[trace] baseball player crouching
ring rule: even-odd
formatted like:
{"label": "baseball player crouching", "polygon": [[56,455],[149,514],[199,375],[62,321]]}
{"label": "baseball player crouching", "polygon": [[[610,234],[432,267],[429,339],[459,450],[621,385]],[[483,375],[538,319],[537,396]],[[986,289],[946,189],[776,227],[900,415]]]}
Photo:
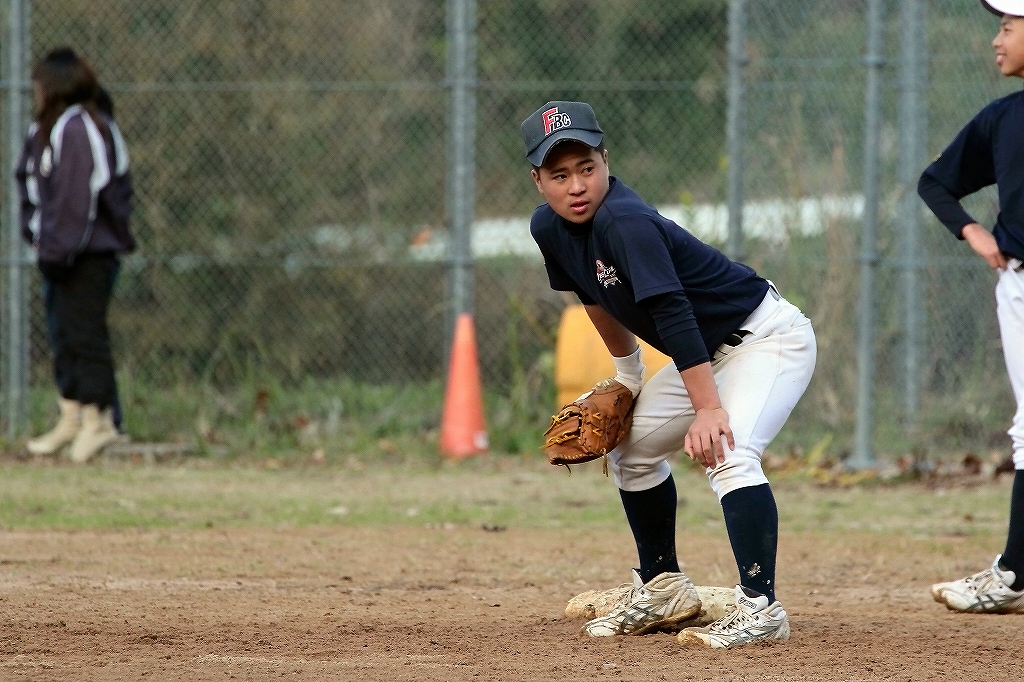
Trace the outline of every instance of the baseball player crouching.
{"label": "baseball player crouching", "polygon": [[[964,241],[999,274],[996,288],[997,314],[1005,361],[1018,407],[1009,432],[1013,444],[1015,469],[1008,536],[1004,551],[996,557],[990,568],[965,578],[931,586],[934,599],[955,611],[977,613],[1024,613],[1024,92],[1017,92],[988,104],[956,137],[946,150],[924,172],[919,183],[919,194],[943,224],[957,237]],[[984,7],[1001,18],[998,32],[993,42],[997,65],[1004,76],[1024,78],[1024,0],[982,0]],[[1000,213],[991,233],[962,209],[960,199],[994,183],[998,188]]]}
{"label": "baseball player crouching", "polygon": [[[695,615],[701,607],[697,591],[678,566],[675,543],[676,489],[667,457],[682,448],[690,458],[704,465],[712,487],[720,501],[741,581],[735,589],[736,611],[707,627],[683,630],[681,641],[718,648],[766,640],[787,640],[791,634],[787,613],[774,596],[779,513],[760,461],[765,448],[778,433],[810,381],[816,357],[815,338],[809,320],[751,268],[731,260],[658,213],[623,182],[610,175],[603,133],[590,104],[553,100],[524,120],[521,130],[536,187],[546,202],[532,215],[531,232],[542,252],[552,289],[576,293],[614,359],[618,380],[636,395],[631,431],[607,457],[639,554],[639,568],[633,570],[633,589],[610,614],[587,622],[583,630],[592,636],[639,634],[672,625]],[[646,381],[637,336],[671,357],[674,361]]]}

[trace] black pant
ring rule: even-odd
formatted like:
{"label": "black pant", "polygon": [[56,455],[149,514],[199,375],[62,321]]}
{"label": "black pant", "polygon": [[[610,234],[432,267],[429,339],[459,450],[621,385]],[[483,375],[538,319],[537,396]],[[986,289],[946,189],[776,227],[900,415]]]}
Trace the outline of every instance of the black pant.
{"label": "black pant", "polygon": [[104,410],[113,403],[115,394],[114,368],[107,319],[107,314],[113,286],[113,277],[118,261],[114,254],[87,254],[79,255],[68,277],[50,283],[52,290],[53,313],[56,323],[54,343],[54,370],[61,396],[85,404],[93,404]]}
{"label": "black pant", "polygon": [[[54,295],[52,282],[44,276],[42,291],[47,331],[47,338],[52,352],[56,352],[59,325],[54,310]],[[121,431],[123,418],[117,387],[115,382],[114,394],[111,406],[114,426],[117,430]],[[57,388],[61,395],[65,394],[70,378],[62,375],[60,367],[55,367],[56,380]],[[120,268],[120,262],[116,260],[112,272],[112,287],[115,286]]]}

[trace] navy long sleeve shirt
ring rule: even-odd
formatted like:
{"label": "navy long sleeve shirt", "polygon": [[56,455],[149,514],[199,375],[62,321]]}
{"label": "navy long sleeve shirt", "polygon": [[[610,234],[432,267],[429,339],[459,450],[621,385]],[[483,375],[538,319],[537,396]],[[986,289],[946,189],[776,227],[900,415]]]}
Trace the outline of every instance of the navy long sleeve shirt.
{"label": "navy long sleeve shirt", "polygon": [[619,180],[612,176],[607,194],[591,222],[580,225],[563,220],[545,203],[536,210],[531,221],[531,232],[543,255],[551,287],[556,290],[575,292],[584,304],[600,306],[634,334],[673,359],[680,371],[707,361],[730,333],[735,332],[768,293],[769,283],[747,266],[734,262],[659,213]]}
{"label": "navy long sleeve shirt", "polygon": [[919,194],[936,216],[957,237],[963,240],[962,231],[966,225],[977,222],[963,208],[959,200],[987,186],[997,184],[1000,212],[992,231],[1000,251],[1009,256],[1024,260],[1024,92],[1018,92],[992,102],[964,127],[947,148],[922,174],[918,187]]}

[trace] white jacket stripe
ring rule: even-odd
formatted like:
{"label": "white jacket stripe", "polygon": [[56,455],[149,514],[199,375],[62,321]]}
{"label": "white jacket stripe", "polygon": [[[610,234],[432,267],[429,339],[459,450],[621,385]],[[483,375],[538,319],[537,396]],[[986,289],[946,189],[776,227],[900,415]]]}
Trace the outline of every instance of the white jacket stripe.
{"label": "white jacket stripe", "polygon": [[71,117],[80,114],[83,110],[81,106],[77,104],[69,107],[64,111],[54,124],[50,133],[50,144],[52,151],[52,162],[55,166],[59,163],[62,147],[64,129]]}
{"label": "white jacket stripe", "polygon": [[90,202],[89,217],[90,221],[95,220],[99,192],[111,181],[111,171],[107,156],[105,142],[96,124],[88,114],[83,112],[82,118],[87,132],[94,162],[93,171],[90,177]]}
{"label": "white jacket stripe", "polygon": [[126,174],[129,169],[129,156],[126,143],[118,127],[115,122],[110,121],[110,129],[113,141],[115,156],[116,167],[114,171],[115,176],[120,177]]}
{"label": "white jacket stripe", "polygon": [[60,162],[64,130],[68,122],[73,116],[80,115],[86,130],[93,159],[93,170],[89,180],[90,192],[90,199],[89,218],[90,222],[95,219],[99,192],[111,181],[111,171],[107,155],[105,142],[96,124],[80,104],[76,104],[67,108],[54,124],[50,137],[50,142],[53,153],[53,163],[56,167]]}

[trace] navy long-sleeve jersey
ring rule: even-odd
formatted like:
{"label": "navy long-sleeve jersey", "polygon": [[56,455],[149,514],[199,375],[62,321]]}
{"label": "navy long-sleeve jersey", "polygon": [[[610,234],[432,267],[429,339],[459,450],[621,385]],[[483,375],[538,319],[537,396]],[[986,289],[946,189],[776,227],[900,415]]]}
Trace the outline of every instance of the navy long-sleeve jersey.
{"label": "navy long-sleeve jersey", "polygon": [[540,206],[531,219],[531,232],[543,256],[552,289],[575,292],[583,304],[599,305],[631,332],[671,358],[680,371],[709,360],[730,333],[736,331],[765,298],[770,284],[745,265],[735,262],[664,217],[619,180],[611,176],[609,190],[592,221],[580,226],[560,218],[547,203]]}
{"label": "navy long-sleeve jersey", "polygon": [[964,127],[948,147],[922,174],[918,187],[919,194],[932,211],[955,236],[962,239],[962,230],[966,225],[976,222],[962,207],[959,200],[985,187],[995,184],[998,190],[1000,212],[992,231],[998,246],[1004,254],[1024,260],[1024,92],[1018,92],[992,102]]}

